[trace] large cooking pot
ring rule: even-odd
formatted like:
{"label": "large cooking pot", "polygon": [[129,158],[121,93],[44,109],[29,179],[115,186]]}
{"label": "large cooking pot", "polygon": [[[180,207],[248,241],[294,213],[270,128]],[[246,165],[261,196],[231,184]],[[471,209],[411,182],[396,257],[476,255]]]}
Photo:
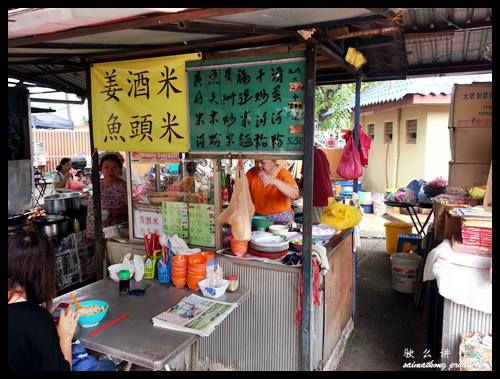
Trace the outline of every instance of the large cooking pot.
{"label": "large cooking pot", "polygon": [[47,214],[55,215],[59,215],[71,210],[76,211],[80,210],[81,204],[80,193],[61,193],[44,197],[44,208]]}
{"label": "large cooking pot", "polygon": [[66,235],[70,233],[72,225],[71,220],[67,217],[59,215],[47,215],[33,218],[33,222],[41,233],[50,238],[53,237]]}

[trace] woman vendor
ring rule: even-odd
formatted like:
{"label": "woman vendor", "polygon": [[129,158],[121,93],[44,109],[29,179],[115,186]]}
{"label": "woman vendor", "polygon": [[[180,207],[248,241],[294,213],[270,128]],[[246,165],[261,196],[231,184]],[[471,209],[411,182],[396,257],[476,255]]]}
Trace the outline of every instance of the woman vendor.
{"label": "woman vendor", "polygon": [[69,180],[72,180],[71,169],[72,168],[71,163],[71,158],[62,158],[59,164],[56,168],[56,171],[53,176],[52,180],[53,188],[53,193],[58,189],[62,189],[66,188],[66,185]]}
{"label": "woman vendor", "polygon": [[[122,168],[122,163],[119,157],[113,153],[108,153],[101,158],[100,164],[100,168],[103,178],[100,183],[101,193],[101,206],[103,225],[104,227],[121,223],[127,221],[128,216],[127,193],[127,187],[125,181],[121,178]],[[86,226],[86,235],[87,239],[95,239],[94,226],[94,222],[93,199],[89,199]]]}
{"label": "woman vendor", "polygon": [[291,200],[296,199],[299,195],[299,189],[293,177],[290,172],[280,167],[276,160],[256,160],[256,165],[246,173],[249,184],[249,187],[256,214],[267,217],[276,223],[288,223],[293,221],[294,214],[291,205]]}

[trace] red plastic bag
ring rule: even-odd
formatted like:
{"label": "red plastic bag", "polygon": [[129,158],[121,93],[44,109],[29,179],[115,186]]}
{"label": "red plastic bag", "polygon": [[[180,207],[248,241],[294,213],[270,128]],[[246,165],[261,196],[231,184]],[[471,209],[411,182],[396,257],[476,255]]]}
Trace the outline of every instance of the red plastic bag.
{"label": "red plastic bag", "polygon": [[339,176],[345,179],[350,180],[359,178],[363,172],[363,168],[361,164],[360,155],[358,150],[354,144],[353,138],[349,138],[346,143],[340,160],[336,171]]}
{"label": "red plastic bag", "polygon": [[[371,139],[364,131],[360,124],[358,128],[359,132],[359,141],[360,147],[359,152],[360,156],[360,160],[363,167],[367,167],[368,163],[369,150],[371,146]],[[343,129],[342,132],[344,133],[342,137],[343,137],[346,142],[352,138],[352,131]]]}

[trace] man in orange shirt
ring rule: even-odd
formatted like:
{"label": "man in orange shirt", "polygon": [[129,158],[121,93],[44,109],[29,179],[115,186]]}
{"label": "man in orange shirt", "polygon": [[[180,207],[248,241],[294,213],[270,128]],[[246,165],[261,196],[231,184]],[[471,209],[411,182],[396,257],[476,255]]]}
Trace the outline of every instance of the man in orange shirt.
{"label": "man in orange shirt", "polygon": [[291,200],[296,199],[299,195],[299,190],[297,185],[290,172],[280,167],[276,160],[256,160],[256,166],[249,170],[246,175],[249,183],[249,187],[256,214],[265,216],[277,223],[288,223],[293,221],[293,212],[291,206]]}

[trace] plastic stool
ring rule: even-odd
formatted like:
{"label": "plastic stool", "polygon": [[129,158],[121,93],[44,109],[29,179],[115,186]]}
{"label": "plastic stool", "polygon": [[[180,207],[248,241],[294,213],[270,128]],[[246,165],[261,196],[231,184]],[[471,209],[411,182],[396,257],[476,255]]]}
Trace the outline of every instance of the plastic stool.
{"label": "plastic stool", "polygon": [[409,243],[413,245],[417,245],[418,252],[420,253],[421,251],[422,237],[418,234],[399,234],[398,239],[397,248],[397,252],[403,252],[403,244],[405,243]]}

